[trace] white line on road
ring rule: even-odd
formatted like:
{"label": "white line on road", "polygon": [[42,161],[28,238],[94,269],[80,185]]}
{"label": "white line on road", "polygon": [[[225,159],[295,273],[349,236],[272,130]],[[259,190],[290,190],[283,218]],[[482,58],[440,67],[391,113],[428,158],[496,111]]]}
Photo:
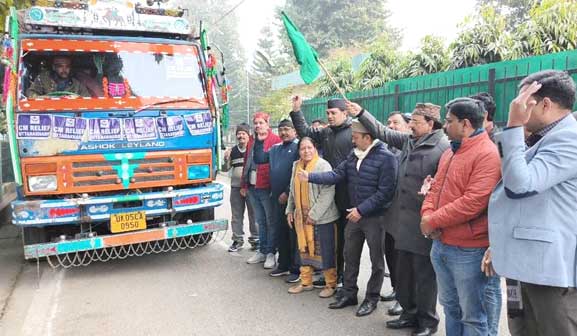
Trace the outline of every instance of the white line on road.
{"label": "white line on road", "polygon": [[53,323],[58,313],[58,308],[62,286],[65,274],[65,269],[56,270],[47,269],[40,278],[40,286],[35,293],[22,325],[22,335],[29,336],[43,335],[48,336],[53,336]]}

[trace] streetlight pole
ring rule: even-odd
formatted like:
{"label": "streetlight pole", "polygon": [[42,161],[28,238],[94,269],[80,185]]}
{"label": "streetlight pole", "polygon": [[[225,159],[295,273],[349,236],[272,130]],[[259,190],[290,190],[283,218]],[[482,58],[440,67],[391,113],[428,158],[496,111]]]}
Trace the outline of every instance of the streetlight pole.
{"label": "streetlight pole", "polygon": [[247,112],[247,116],[246,114],[247,120],[247,124],[250,125],[250,86],[249,71],[247,68],[246,73],[246,88],[247,92],[246,96]]}

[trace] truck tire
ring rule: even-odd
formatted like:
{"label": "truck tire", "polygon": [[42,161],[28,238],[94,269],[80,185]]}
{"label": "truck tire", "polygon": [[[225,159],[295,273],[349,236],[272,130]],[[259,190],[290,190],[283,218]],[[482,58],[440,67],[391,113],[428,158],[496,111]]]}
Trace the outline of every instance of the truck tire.
{"label": "truck tire", "polygon": [[[190,219],[194,222],[200,222],[205,221],[214,220],[214,208],[208,208],[210,209],[197,210],[197,211],[175,214],[175,220],[179,223],[186,223],[187,219]],[[195,244],[200,247],[208,244],[213,236],[213,232],[208,232],[193,236]]]}
{"label": "truck tire", "polygon": [[22,233],[23,241],[24,245],[29,245],[48,242],[47,241],[47,235],[46,228],[32,227],[26,227],[22,228]]}

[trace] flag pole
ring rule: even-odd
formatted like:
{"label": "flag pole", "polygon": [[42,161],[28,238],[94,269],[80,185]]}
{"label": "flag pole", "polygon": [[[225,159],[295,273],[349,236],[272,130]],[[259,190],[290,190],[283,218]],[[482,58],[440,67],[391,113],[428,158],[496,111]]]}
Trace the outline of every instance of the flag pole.
{"label": "flag pole", "polygon": [[331,74],[326,68],[325,66],[319,58],[316,59],[319,65],[332,82],[344,100],[348,101],[348,99],[345,95],[344,91],[342,89],[338,84]]}

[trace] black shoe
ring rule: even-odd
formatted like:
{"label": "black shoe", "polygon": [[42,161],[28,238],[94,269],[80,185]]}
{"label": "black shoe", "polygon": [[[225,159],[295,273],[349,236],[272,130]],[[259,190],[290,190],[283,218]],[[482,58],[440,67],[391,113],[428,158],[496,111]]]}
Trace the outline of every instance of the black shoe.
{"label": "black shoe", "polygon": [[330,304],[329,303],[329,308],[332,309],[339,309],[344,308],[348,306],[353,306],[358,304],[358,300],[355,296],[355,298],[349,298],[345,296],[342,296],[334,302]]}
{"label": "black shoe", "polygon": [[336,300],[339,300],[344,294],[344,289],[343,291],[342,287],[337,287],[335,292],[335,296],[334,296]]}
{"label": "black shoe", "polygon": [[437,327],[433,328],[426,327],[424,328],[419,327],[412,332],[412,336],[430,336],[436,333],[437,331]]}
{"label": "black shoe", "polygon": [[322,289],[326,287],[326,283],[324,278],[320,277],[319,280],[313,282],[313,287],[318,289]]}
{"label": "black shoe", "polygon": [[251,246],[250,250],[253,251],[257,251],[259,248],[259,239],[253,239],[249,238],[249,243]]}
{"label": "black shoe", "polygon": [[234,241],[231,245],[228,250],[228,252],[235,252],[239,251],[242,247],[244,243],[241,241]]}
{"label": "black shoe", "polygon": [[381,301],[392,301],[396,300],[396,292],[393,290],[392,292],[386,295],[381,295],[380,298]]}
{"label": "black shoe", "polygon": [[300,281],[301,280],[300,275],[301,274],[293,274],[291,273],[285,280],[286,283],[296,283]]}
{"label": "black shoe", "polygon": [[363,302],[358,309],[355,316],[360,317],[370,315],[377,307],[377,302],[373,301],[365,300]]}
{"label": "black shoe", "polygon": [[402,314],[403,310],[403,309],[399,303],[400,302],[396,301],[393,306],[390,307],[387,311],[388,315],[393,316],[397,316]]}
{"label": "black shoe", "polygon": [[408,319],[402,319],[398,319],[389,321],[386,322],[386,327],[390,329],[398,329],[411,328],[415,328],[418,326],[417,325],[416,321]]}
{"label": "black shoe", "polygon": [[288,275],[291,273],[287,270],[284,270],[277,268],[270,272],[269,271],[269,275],[272,277],[278,277],[286,275]]}

